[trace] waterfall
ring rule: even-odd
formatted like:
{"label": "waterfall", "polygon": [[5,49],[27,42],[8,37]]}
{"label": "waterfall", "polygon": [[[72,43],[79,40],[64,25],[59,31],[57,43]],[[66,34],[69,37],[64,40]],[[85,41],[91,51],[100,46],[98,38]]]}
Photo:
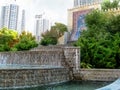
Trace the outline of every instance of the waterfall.
{"label": "waterfall", "polygon": [[79,70],[79,64],[80,64],[78,60],[79,60],[79,56],[78,58],[79,54],[78,56],[78,50],[76,48],[76,54],[75,58],[76,64],[76,70]]}
{"label": "waterfall", "polygon": [[1,56],[0,57],[0,65],[6,65],[7,61],[7,57]]}

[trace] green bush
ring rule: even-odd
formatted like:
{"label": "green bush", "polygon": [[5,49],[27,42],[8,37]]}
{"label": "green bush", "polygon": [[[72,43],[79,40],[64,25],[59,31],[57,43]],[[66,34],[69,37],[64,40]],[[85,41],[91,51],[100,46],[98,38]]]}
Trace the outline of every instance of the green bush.
{"label": "green bush", "polygon": [[[119,22],[120,15],[116,15],[113,17],[111,19],[111,16],[113,16],[113,13],[110,17],[110,14],[107,15],[106,11],[105,13],[101,11],[100,11],[96,10],[98,11],[94,11],[87,15],[86,18],[87,27],[88,27],[86,31],[81,32],[81,35],[77,42],[73,45],[79,46],[81,49],[81,61],[83,64],[83,66],[85,66],[89,64],[92,65],[92,68],[120,68],[120,37]],[[96,17],[98,18],[93,18]],[[117,23],[119,24],[116,24]]]}
{"label": "green bush", "polygon": [[14,49],[15,48],[19,51],[24,50],[28,50],[37,46],[39,45],[37,43],[34,36],[32,36],[32,34],[28,32],[22,32],[20,36],[19,37],[19,42],[18,43],[14,45]]}
{"label": "green bush", "polygon": [[57,43],[57,38],[51,37],[47,37],[41,40],[41,45],[47,46],[48,45],[56,45]]}
{"label": "green bush", "polygon": [[2,45],[4,44],[0,44],[0,52],[6,51],[10,51],[10,49],[9,45],[6,44]]}

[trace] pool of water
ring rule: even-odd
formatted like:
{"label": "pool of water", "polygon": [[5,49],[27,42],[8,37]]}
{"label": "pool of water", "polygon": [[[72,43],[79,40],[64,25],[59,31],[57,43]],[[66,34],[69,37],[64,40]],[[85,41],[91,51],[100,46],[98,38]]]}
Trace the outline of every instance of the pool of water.
{"label": "pool of water", "polygon": [[6,89],[9,90],[94,90],[98,88],[102,87],[111,83],[112,82],[97,82],[83,81],[85,82],[81,81],[83,82],[79,81],[70,81],[72,82],[62,83],[63,84],[50,85],[38,87],[31,88],[17,89]]}

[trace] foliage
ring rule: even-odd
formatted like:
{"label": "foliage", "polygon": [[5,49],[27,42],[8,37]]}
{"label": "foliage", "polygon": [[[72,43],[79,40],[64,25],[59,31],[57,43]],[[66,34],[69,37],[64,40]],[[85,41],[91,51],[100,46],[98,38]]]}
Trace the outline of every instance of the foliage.
{"label": "foliage", "polygon": [[42,39],[40,44],[43,45],[47,46],[47,45],[51,44],[52,45],[56,45],[58,41],[57,42],[58,37],[57,32],[56,30],[49,30],[51,31],[47,31],[43,34],[42,35],[43,39]]}
{"label": "foliage", "polygon": [[27,32],[25,32],[25,31],[21,33],[22,34],[18,36],[18,35],[17,31],[11,30],[6,28],[2,28],[0,31],[0,51],[11,51],[24,50],[28,50],[32,48],[37,46],[37,41],[36,43],[35,38],[34,35],[33,37],[31,33]]}
{"label": "foliage", "polygon": [[107,31],[108,31],[112,34],[117,34],[115,33],[120,32],[120,15],[118,14],[119,15],[114,15],[116,16],[112,15],[112,18],[109,19],[109,23],[107,23]]}
{"label": "foliage", "polygon": [[46,31],[46,32],[42,34],[43,39],[42,39],[40,44],[43,45],[51,45],[49,44],[53,45],[56,45],[58,41],[58,37],[59,38],[63,35],[65,34],[63,33],[67,31],[67,26],[61,23],[55,23],[55,25],[51,27],[51,30],[50,31]]}
{"label": "foliage", "polygon": [[111,0],[106,0],[108,1],[103,2],[102,7],[103,10],[106,10],[119,7],[119,0],[113,0],[113,2],[109,1]]}
{"label": "foliage", "polygon": [[[115,66],[115,57],[113,55],[114,52],[112,50],[113,45],[111,43],[111,38],[109,33],[105,33],[107,32],[101,30],[100,32],[95,32],[95,31],[99,31],[96,29],[97,30],[93,29],[91,30],[85,31],[83,36],[82,34],[81,36],[77,42],[77,44],[76,42],[77,46],[81,46],[81,54],[82,52],[81,56],[82,62],[86,63],[91,64],[93,68],[114,68]],[[94,31],[94,33],[92,37],[90,34],[92,32]]]}
{"label": "foliage", "polygon": [[120,33],[117,33],[113,35],[112,38],[113,39],[112,42],[113,46],[112,49],[116,62],[116,68],[120,68]]}
{"label": "foliage", "polygon": [[88,30],[82,32],[81,36],[75,44],[76,46],[80,46],[81,48],[81,59],[84,67],[87,67],[88,64],[92,65],[92,68],[120,68],[120,38],[119,25],[120,21],[119,19],[119,15],[117,16],[111,15],[98,10],[95,10],[86,16],[86,21],[88,29]]}
{"label": "foliage", "polygon": [[[28,32],[26,32],[24,31],[19,35],[19,42],[14,47],[13,50],[16,50],[17,49],[19,52],[20,50],[28,50],[34,47],[36,47],[38,45],[37,42],[35,41],[35,37],[34,36],[32,36],[32,34]],[[17,48],[15,49],[15,48]]]}
{"label": "foliage", "polygon": [[[86,16],[85,20],[87,28],[96,28],[100,29],[98,28],[102,29],[106,29],[106,26],[108,22],[109,24],[109,20],[113,15],[110,14],[106,12],[98,10],[94,10]],[[93,18],[94,18],[94,19],[93,20]]]}
{"label": "foliage", "polygon": [[16,31],[7,29],[8,28],[2,28],[0,31],[0,51],[9,51],[11,47],[15,44],[18,39],[18,33]]}
{"label": "foliage", "polygon": [[58,37],[62,37],[60,36],[64,35],[64,32],[67,32],[67,26],[61,23],[57,23],[57,21],[54,26],[51,27],[51,31],[52,30],[58,31],[57,32]]}
{"label": "foliage", "polygon": [[41,45],[42,45],[46,46],[51,44],[52,45],[56,45],[57,43],[57,38],[53,37],[47,37],[41,40]]}
{"label": "foliage", "polygon": [[43,38],[52,37],[58,38],[58,35],[56,30],[51,29],[50,31],[47,31],[44,33],[42,35]]}
{"label": "foliage", "polygon": [[0,51],[9,51],[10,49],[10,47],[6,44],[2,45],[4,44],[0,44]]}
{"label": "foliage", "polygon": [[92,65],[82,62],[80,63],[81,65],[80,64],[81,68],[85,68],[90,69],[92,68]]}

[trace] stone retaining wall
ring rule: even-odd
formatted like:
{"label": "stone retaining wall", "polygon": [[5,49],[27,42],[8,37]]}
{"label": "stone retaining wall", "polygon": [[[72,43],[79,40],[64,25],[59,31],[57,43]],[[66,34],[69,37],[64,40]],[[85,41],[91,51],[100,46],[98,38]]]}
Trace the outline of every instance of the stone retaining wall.
{"label": "stone retaining wall", "polygon": [[64,49],[65,61],[68,66],[68,67],[72,68],[73,73],[77,73],[80,69],[80,48],[74,47],[64,47]]}
{"label": "stone retaining wall", "polygon": [[60,46],[51,46],[45,47],[41,46],[43,47],[38,47],[33,49],[30,51],[25,51],[9,52],[0,52],[0,64],[11,64],[26,65],[46,65],[57,66],[61,66],[73,69],[73,72],[75,72],[79,71],[80,67],[80,48],[67,46],[66,47]]}
{"label": "stone retaining wall", "polygon": [[[15,87],[33,86],[37,86],[49,84],[54,83],[59,83],[71,80],[73,75],[73,74],[78,72],[80,68],[80,48],[74,47],[65,47],[61,46],[57,47],[51,46],[53,47],[44,47],[34,48],[33,50],[29,51],[10,52],[0,52],[0,64],[2,68],[0,68],[0,88]],[[35,69],[37,68],[32,68],[32,66],[35,67],[35,66],[39,67],[40,66],[45,66],[49,68],[41,68]],[[9,68],[8,66],[12,66],[11,69],[4,68],[4,66],[7,66]],[[12,68],[15,66],[21,66],[18,68]],[[52,67],[57,67],[56,66],[60,68],[54,68]],[[23,68],[24,67],[26,68]],[[29,67],[31,68],[28,68]]]}
{"label": "stone retaining wall", "polygon": [[53,50],[59,51],[59,50],[63,51],[64,55],[64,59],[65,58],[62,64],[64,65],[62,66],[68,67],[72,69],[73,73],[76,72],[78,72],[80,69],[80,48],[79,47],[67,46],[62,45],[59,45],[55,46],[38,46],[38,47],[31,50],[32,51],[55,51]]}
{"label": "stone retaining wall", "polygon": [[74,76],[74,80],[80,80],[93,81],[114,81],[119,78],[120,78],[120,69],[80,69],[79,73],[75,73]]}
{"label": "stone retaining wall", "polygon": [[69,81],[69,70],[65,68],[58,68],[46,69],[42,68],[44,69],[5,69],[1,70],[0,68],[0,89],[11,88],[19,88],[30,87],[43,85],[52,84],[65,82]]}

